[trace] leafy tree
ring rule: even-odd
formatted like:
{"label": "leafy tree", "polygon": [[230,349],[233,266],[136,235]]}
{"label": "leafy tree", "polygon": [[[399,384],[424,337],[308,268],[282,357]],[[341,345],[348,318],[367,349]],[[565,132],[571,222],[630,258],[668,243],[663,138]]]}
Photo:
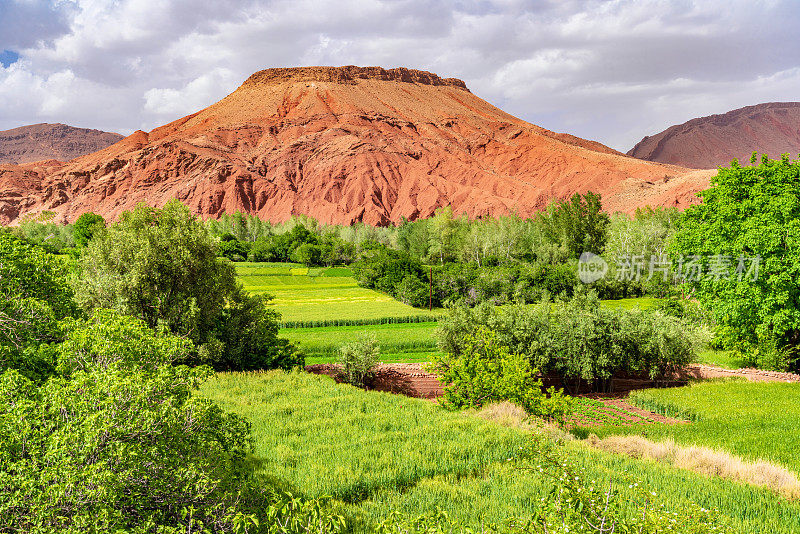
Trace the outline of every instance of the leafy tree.
{"label": "leafy tree", "polygon": [[98,214],[90,212],[85,212],[77,219],[73,225],[73,238],[76,244],[81,247],[85,247],[95,234],[107,226],[104,218]]}
{"label": "leafy tree", "polygon": [[364,388],[374,376],[374,369],[380,361],[380,348],[374,334],[366,333],[351,342],[342,345],[339,349],[338,363],[342,365],[343,381],[359,388]]}
{"label": "leafy tree", "polygon": [[309,243],[305,243],[298,246],[292,253],[290,257],[293,261],[309,266],[319,265],[320,263],[322,251],[318,245]]}
{"label": "leafy tree", "polygon": [[68,270],[64,259],[48,253],[40,247],[26,242],[8,233],[0,232],[0,372],[9,368],[17,369],[31,379],[40,380],[52,371],[52,360],[47,356],[45,344],[60,340],[63,336],[62,320],[78,315],[79,310],[73,300],[73,293],[68,283]]}
{"label": "leafy tree", "polygon": [[[785,156],[780,160],[771,160],[766,156],[758,166],[741,167],[735,159],[729,168],[720,168],[709,189],[701,193],[702,203],[687,209],[679,223],[673,250],[676,255],[702,255],[705,259],[702,280],[690,283],[698,298],[715,312],[721,344],[752,354],[759,360],[758,349],[770,351],[769,346],[785,352],[790,360],[800,345],[800,260],[800,162],[792,162]],[[722,276],[721,266],[730,276]],[[790,364],[785,358],[781,367]],[[757,263],[749,258],[761,258]]]}
{"label": "leafy tree", "polygon": [[[109,308],[139,318],[152,329],[165,328],[175,334],[188,337],[197,345],[197,360],[214,364],[217,368],[252,368],[255,362],[300,362],[291,346],[276,339],[277,328],[267,328],[264,322],[277,323],[277,315],[268,313],[265,300],[248,296],[240,289],[232,264],[216,257],[216,245],[201,221],[179,202],[173,200],[161,210],[140,205],[132,211],[123,213],[120,220],[90,242],[79,263],[80,273],[75,279],[76,295],[79,302],[87,308]],[[258,348],[260,352],[251,354],[252,361],[244,364],[238,347]],[[225,322],[237,322],[241,329],[234,333]],[[257,340],[246,340],[241,337],[247,334],[265,336]]]}
{"label": "leafy tree", "polygon": [[353,264],[354,275],[361,286],[378,290],[394,295],[401,282],[409,275],[420,280],[427,280],[427,276],[419,262],[407,254],[378,245],[379,246],[364,251],[361,258]]}
{"label": "leafy tree", "polygon": [[567,201],[558,201],[550,205],[547,211],[542,214],[539,219],[542,226],[545,238],[551,243],[564,246],[572,258],[578,258],[584,251],[599,254],[603,252],[606,240],[606,230],[610,221],[609,216],[602,211],[601,195],[591,192],[581,195],[576,193]]}

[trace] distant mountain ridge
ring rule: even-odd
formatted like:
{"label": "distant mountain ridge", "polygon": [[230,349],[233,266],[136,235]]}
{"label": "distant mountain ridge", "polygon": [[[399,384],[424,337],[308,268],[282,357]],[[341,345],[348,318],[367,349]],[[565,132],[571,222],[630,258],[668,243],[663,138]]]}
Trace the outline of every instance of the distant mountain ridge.
{"label": "distant mountain ridge", "polygon": [[21,164],[45,160],[53,160],[66,161],[103,149],[122,139],[122,135],[93,129],[79,128],[57,123],[53,124],[40,123],[16,128],[0,132],[0,163]]}
{"label": "distant mountain ridge", "polygon": [[786,152],[796,158],[800,150],[800,102],[776,102],[743,107],[726,113],[693,119],[682,124],[673,126],[655,135],[646,137],[626,154],[645,160],[696,168],[715,168],[721,165],[727,165],[735,158],[742,163],[748,162],[753,151],[775,158]]}
{"label": "distant mountain ridge", "polygon": [[711,173],[633,159],[597,142],[548,130],[514,117],[472,94],[463,81],[413,69],[345,66],[265,69],[252,75],[237,89],[214,105],[148,132],[138,131],[111,146],[63,164],[55,162],[0,167],[0,221],[13,224],[23,215],[47,210],[55,212],[58,221],[72,221],[88,210],[112,219],[141,201],[157,207],[176,197],[204,218],[238,210],[277,222],[303,213],[326,223],[382,225],[431,216],[438,207],[451,206],[455,214],[472,218],[513,213],[530,217],[554,199],[591,191],[602,193],[605,210],[631,212],[642,206],[684,206],[697,201],[695,192],[708,186]]}

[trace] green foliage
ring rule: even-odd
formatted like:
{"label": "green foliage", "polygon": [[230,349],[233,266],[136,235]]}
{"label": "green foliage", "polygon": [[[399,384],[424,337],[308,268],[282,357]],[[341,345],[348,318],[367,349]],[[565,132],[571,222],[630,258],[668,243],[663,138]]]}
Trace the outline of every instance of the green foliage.
{"label": "green foliage", "polygon": [[361,335],[352,342],[342,345],[339,349],[339,358],[338,362],[342,367],[344,381],[356,387],[363,388],[367,385],[373,377],[373,373],[375,366],[379,363],[380,353],[380,348],[377,340],[374,334],[367,333]]}
{"label": "green foliage", "polygon": [[742,167],[735,160],[729,168],[721,168],[710,189],[701,193],[702,203],[686,210],[675,238],[674,252],[678,254],[712,256],[720,255],[732,257],[731,271],[738,267],[738,257],[760,257],[758,275],[721,277],[704,276],[702,280],[691,285],[698,298],[713,311],[720,326],[719,335],[724,346],[746,352],[757,346],[773,346],[778,350],[788,350],[790,359],[794,348],[800,346],[800,287],[796,282],[800,272],[800,199],[797,192],[800,187],[800,162],[791,162],[786,156],[777,162],[765,157],[758,166]]}
{"label": "green foliage", "polygon": [[247,457],[252,449],[249,424],[240,417],[228,414],[208,399],[194,395],[194,390],[213,373],[208,367],[189,368],[172,364],[186,357],[190,344],[186,339],[154,333],[139,320],[106,310],[96,312],[85,325],[75,324],[66,341],[57,346],[60,375],[52,376],[38,387],[13,369],[0,375],[0,491],[0,531],[41,533],[60,532],[152,532],[175,533],[191,531],[226,532],[303,532],[311,524],[332,533],[344,527],[340,517],[329,513],[318,501],[304,502],[279,492],[257,478]]}
{"label": "green foliage", "polygon": [[[234,238],[232,239],[221,239],[217,247],[219,256],[224,257],[232,261],[246,261],[250,253],[251,247],[249,243],[239,241]],[[232,235],[228,234],[228,236],[233,237]]]}
{"label": "green foliage", "polygon": [[75,222],[72,227],[74,243],[81,247],[85,247],[95,234],[105,228],[106,222],[102,216],[91,212],[85,212]]}
{"label": "green foliage", "polygon": [[550,205],[547,211],[540,216],[544,236],[551,244],[563,246],[571,257],[578,258],[583,252],[602,253],[606,242],[606,230],[610,221],[609,216],[602,212],[601,199],[600,195],[592,192],[581,195],[576,193],[567,201],[559,201]]}
{"label": "green foliage", "polygon": [[353,273],[360,286],[380,291],[394,295],[397,289],[406,277],[410,276],[421,281],[427,278],[421,264],[408,254],[383,247],[379,247],[364,252],[359,260],[352,265]]}
{"label": "green foliage", "polygon": [[507,347],[500,344],[496,335],[484,327],[479,327],[476,332],[467,335],[463,341],[463,348],[456,357],[447,356],[437,361],[434,367],[444,387],[443,405],[451,409],[478,408],[493,402],[507,400],[521,407],[530,415],[561,421],[571,410],[571,401],[560,392],[551,387],[547,395],[543,392],[541,380],[537,376],[539,372],[531,367],[530,359],[523,355],[510,353]]}
{"label": "green foliage", "polygon": [[430,287],[417,277],[410,275],[406,275],[397,287],[395,291],[395,296],[399,301],[414,307],[419,308],[428,306],[429,300]]}
{"label": "green foliage", "polygon": [[78,315],[78,309],[72,299],[73,293],[67,281],[68,270],[64,260],[47,252],[40,247],[26,242],[8,233],[0,232],[0,372],[9,368],[18,370],[27,377],[38,382],[53,371],[53,360],[45,344],[60,341],[63,337],[62,319]]}
{"label": "green foliage", "polygon": [[270,297],[262,295],[248,296],[242,288],[237,288],[229,297],[227,306],[218,317],[214,335],[224,341],[220,354],[211,362],[217,370],[225,370],[291,369],[304,366],[304,357],[289,340],[278,337],[280,315],[268,305]]}
{"label": "green foliage", "polygon": [[319,265],[321,259],[322,253],[321,249],[318,245],[310,243],[305,243],[298,246],[294,250],[290,255],[290,259],[295,262],[305,264],[303,265],[310,266]]}
{"label": "green foliage", "polygon": [[676,369],[684,366],[694,358],[695,344],[691,327],[677,319],[660,314],[636,309],[626,310],[603,307],[592,295],[576,297],[569,301],[544,302],[532,307],[512,306],[501,309],[483,306],[471,310],[461,307],[452,309],[447,317],[440,321],[439,339],[440,347],[450,358],[458,358],[467,349],[466,338],[483,326],[496,333],[499,341],[513,353],[523,354],[530,360],[531,366],[545,374],[556,373],[568,387],[576,386],[583,380],[593,384],[595,388],[603,388],[606,380],[619,373],[645,375],[655,379],[666,376]]}
{"label": "green foliage", "polygon": [[277,339],[277,315],[266,307],[266,299],[248,296],[237,283],[233,266],[225,260],[216,259],[216,246],[200,220],[178,201],[172,201],[161,210],[140,205],[133,211],[123,213],[120,220],[90,242],[79,262],[80,272],[75,278],[76,297],[87,309],[108,308],[139,318],[151,329],[164,328],[177,335],[189,338],[198,347],[193,361],[212,364],[219,369],[250,369],[274,365],[288,368],[299,362],[291,345]]}
{"label": "green foliage", "polygon": [[29,216],[23,216],[18,227],[12,231],[29,242],[40,246],[47,251],[53,253],[63,253],[72,251],[75,244],[71,225],[67,225],[54,223],[55,213],[50,211],[44,211],[33,217]]}

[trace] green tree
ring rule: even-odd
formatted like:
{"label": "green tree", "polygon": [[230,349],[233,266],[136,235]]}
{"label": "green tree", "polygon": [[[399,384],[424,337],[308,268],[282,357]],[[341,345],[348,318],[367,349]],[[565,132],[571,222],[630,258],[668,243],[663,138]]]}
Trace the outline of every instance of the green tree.
{"label": "green tree", "polygon": [[[702,203],[686,210],[675,235],[674,254],[683,256],[702,255],[705,259],[702,278],[690,284],[700,300],[715,312],[721,342],[725,345],[759,357],[759,351],[770,352],[770,347],[783,351],[789,360],[800,344],[800,248],[800,162],[792,162],[785,156],[779,161],[764,157],[760,165],[741,167],[735,159],[729,168],[721,168],[712,181],[712,187],[701,193]],[[731,276],[717,276],[726,270]],[[780,367],[790,363],[785,357]]]}
{"label": "green tree", "polygon": [[68,283],[68,270],[64,259],[49,253],[43,249],[8,233],[0,232],[0,372],[9,368],[17,369],[29,378],[37,380],[44,378],[51,371],[52,363],[46,353],[46,344],[58,341],[63,337],[62,319],[78,315],[78,308],[73,300],[73,293]]}
{"label": "green tree", "polygon": [[85,247],[95,234],[105,228],[106,222],[102,216],[91,212],[85,212],[77,219],[73,225],[73,238],[75,243],[81,247]]}
{"label": "green tree", "polygon": [[610,221],[609,216],[602,211],[601,196],[591,191],[583,195],[576,193],[567,201],[557,201],[550,205],[546,211],[540,215],[539,220],[542,226],[544,237],[551,243],[563,246],[572,258],[578,258],[583,252],[602,253],[606,242],[606,231]]}
{"label": "green tree", "polygon": [[[140,319],[152,329],[164,328],[177,335],[189,337],[196,345],[198,360],[225,369],[244,364],[239,356],[230,360],[243,344],[263,352],[251,354],[253,362],[271,361],[300,363],[293,348],[277,339],[277,328],[249,327],[248,321],[277,323],[277,315],[268,313],[265,300],[248,296],[241,289],[230,262],[216,257],[216,245],[201,221],[179,202],[171,201],[162,210],[139,204],[133,211],[122,213],[120,220],[90,242],[79,264],[79,275],[75,277],[76,296],[79,302],[88,309],[109,308]],[[245,343],[241,336],[248,332],[266,337]],[[232,320],[244,328],[236,333],[224,325]]]}

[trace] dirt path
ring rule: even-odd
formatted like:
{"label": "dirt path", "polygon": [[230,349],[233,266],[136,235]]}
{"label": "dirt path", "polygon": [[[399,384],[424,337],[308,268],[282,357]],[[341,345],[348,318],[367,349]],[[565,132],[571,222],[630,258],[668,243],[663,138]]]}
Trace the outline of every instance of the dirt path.
{"label": "dirt path", "polygon": [[740,377],[745,377],[748,381],[765,382],[800,382],[800,375],[792,373],[787,373],[772,371],[767,371],[749,368],[734,370],[700,364],[692,364],[687,367],[686,374],[687,378],[702,379]]}
{"label": "dirt path", "polygon": [[[648,424],[684,424],[688,421],[666,417],[634,406],[625,399],[631,390],[647,387],[653,387],[653,382],[644,380],[620,380],[615,384],[618,391],[610,394],[590,394],[581,396],[582,401],[567,426],[587,426],[608,424],[623,425]],[[425,363],[391,363],[379,365],[375,372],[375,378],[370,387],[374,390],[388,392],[432,400],[438,399],[443,393],[442,385],[433,374],[424,370]],[[750,381],[765,382],[800,382],[800,375],[752,369],[733,370],[693,363],[675,377],[679,380],[724,378],[728,377],[743,377]],[[338,380],[341,370],[340,366],[333,364],[318,364],[306,366],[308,372],[328,375]]]}

